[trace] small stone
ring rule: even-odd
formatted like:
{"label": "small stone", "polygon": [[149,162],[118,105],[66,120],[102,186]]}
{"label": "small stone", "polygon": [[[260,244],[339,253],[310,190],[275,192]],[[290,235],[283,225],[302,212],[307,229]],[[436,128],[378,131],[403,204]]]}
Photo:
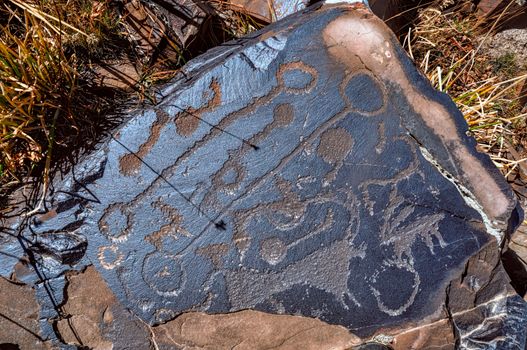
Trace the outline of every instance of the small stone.
{"label": "small stone", "polygon": [[139,81],[141,75],[136,66],[131,60],[127,59],[115,61],[108,61],[96,66],[93,66],[94,82],[97,86],[128,91],[132,91]]}
{"label": "small stone", "polygon": [[483,48],[493,59],[498,61],[507,55],[511,56],[511,60],[510,64],[516,65],[518,70],[526,68],[524,65],[527,60],[527,51],[523,48],[527,47],[527,28],[525,29],[508,29],[499,32],[492,37],[487,39],[484,43]]}

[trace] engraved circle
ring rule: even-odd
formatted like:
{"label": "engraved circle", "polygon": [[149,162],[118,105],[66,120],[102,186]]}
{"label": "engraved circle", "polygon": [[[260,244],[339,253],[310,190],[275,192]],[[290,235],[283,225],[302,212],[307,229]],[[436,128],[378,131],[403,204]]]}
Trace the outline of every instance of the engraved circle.
{"label": "engraved circle", "polygon": [[133,222],[132,215],[128,212],[124,212],[122,203],[117,203],[111,205],[105,209],[104,214],[99,221],[98,224],[100,232],[102,233],[114,242],[121,242],[126,241],[130,233]]}
{"label": "engraved circle", "polygon": [[119,248],[115,244],[110,246],[105,246],[99,247],[98,259],[102,267],[107,270],[111,270],[115,268],[121,264],[124,258],[123,253],[119,252]]}
{"label": "engraved circle", "polygon": [[384,266],[373,274],[371,279],[373,283],[369,285],[372,292],[378,304],[379,310],[391,316],[398,316],[402,314],[413,304],[420,285],[420,279],[419,275],[411,265],[405,262],[388,262],[384,261]]}
{"label": "engraved circle", "polygon": [[350,104],[353,110],[362,114],[371,115],[380,113],[386,106],[386,97],[379,81],[369,73],[363,72],[359,72],[359,73],[352,75],[345,79],[342,86],[344,99]]}
{"label": "engraved circle", "polygon": [[277,77],[279,84],[286,92],[294,94],[302,94],[309,93],[315,86],[317,82],[318,74],[315,68],[311,67],[300,61],[291,62],[281,65],[277,73]]}
{"label": "engraved circle", "polygon": [[185,274],[183,268],[177,259],[168,255],[164,255],[156,251],[147,255],[143,261],[142,272],[143,279],[148,286],[161,296],[177,296],[181,291],[184,284]]}

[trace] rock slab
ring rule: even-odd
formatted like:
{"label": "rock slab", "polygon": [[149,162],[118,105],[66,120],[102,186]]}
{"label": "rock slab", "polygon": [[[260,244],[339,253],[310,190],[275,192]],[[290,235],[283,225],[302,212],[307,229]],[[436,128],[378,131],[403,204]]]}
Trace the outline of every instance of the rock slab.
{"label": "rock slab", "polygon": [[275,0],[271,1],[259,0],[231,0],[227,2],[231,8],[248,14],[254,17],[269,23],[281,19],[298,11],[305,9],[310,2],[306,0]]}
{"label": "rock slab", "polygon": [[[131,118],[105,143],[54,186],[46,201],[50,212],[32,219],[19,237],[44,282],[34,283],[45,315],[56,318],[57,305],[62,305],[60,315],[78,313],[75,302],[68,307],[67,275],[87,268],[103,277],[116,300],[135,315],[123,317],[122,330],[134,317],[148,327],[164,324],[192,312],[223,314],[249,309],[270,313],[311,317],[346,328],[362,339],[379,339],[401,349],[407,344],[438,345],[437,334],[446,333],[444,347],[521,349],[525,346],[527,305],[512,288],[500,262],[499,245],[515,227],[522,216],[512,192],[488,158],[475,150],[475,141],[465,134],[466,124],[451,99],[436,90],[419,74],[387,27],[362,4],[316,5],[290,16],[249,37],[214,49],[187,65],[182,75],[162,90],[159,105],[130,112]],[[2,243],[16,258],[2,256],[2,274],[11,273],[20,252],[13,238]],[[48,321],[40,323],[49,338],[55,334]],[[203,321],[204,314],[196,313],[196,324],[214,324],[214,319]],[[94,332],[93,338],[103,342],[100,331]],[[88,322],[92,314],[72,322]]]}

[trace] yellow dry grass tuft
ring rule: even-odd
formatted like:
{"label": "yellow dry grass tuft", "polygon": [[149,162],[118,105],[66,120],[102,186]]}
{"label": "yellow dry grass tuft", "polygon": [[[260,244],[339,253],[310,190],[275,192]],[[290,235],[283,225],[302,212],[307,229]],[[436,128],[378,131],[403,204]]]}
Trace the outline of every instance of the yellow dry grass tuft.
{"label": "yellow dry grass tuft", "polygon": [[[6,0],[0,4],[0,122],[0,187],[10,183],[23,183],[26,177],[37,177],[47,187],[52,166],[57,163],[58,153],[63,152],[73,143],[95,142],[98,125],[107,121],[96,119],[95,115],[108,108],[108,93],[99,102],[96,92],[89,90],[101,88],[93,78],[97,67],[104,65],[108,62],[120,62],[121,58],[138,68],[139,75],[133,88],[140,101],[145,98],[153,100],[152,89],[155,85],[172,77],[185,62],[186,56],[193,56],[168,37],[164,38],[175,53],[164,61],[161,56],[155,65],[148,59],[144,62],[140,61],[131,42],[133,35],[126,31],[126,18],[121,18],[110,0]],[[204,44],[205,49],[260,28],[264,25],[246,14],[228,8],[226,4],[218,0],[217,11],[211,16],[217,19],[212,29],[218,36],[216,42],[212,34]],[[76,144],[76,148],[85,146]],[[160,21],[154,17],[153,22]]]}
{"label": "yellow dry grass tuft", "polygon": [[[211,5],[213,5],[215,11],[215,15],[219,17],[220,22],[220,26],[223,31],[226,38],[239,38],[264,27],[267,23],[262,20],[258,20],[245,10],[243,7],[234,5],[232,2],[225,0],[211,0]],[[272,16],[276,17],[273,10],[270,6],[269,10]]]}
{"label": "yellow dry grass tuft", "polygon": [[527,158],[523,148],[527,144],[526,121],[527,115],[522,109],[521,103],[523,87],[527,79],[527,72],[522,62],[516,62],[513,54],[507,53],[498,58],[489,56],[484,49],[485,45],[495,32],[504,16],[499,14],[490,21],[479,18],[471,11],[469,1],[459,3],[453,7],[443,1],[437,1],[429,7],[420,10],[414,27],[409,30],[403,44],[411,58],[436,88],[450,95],[464,115],[472,134],[477,140],[479,149],[488,153],[495,164],[510,181],[527,175],[525,162]]}
{"label": "yellow dry grass tuft", "polygon": [[[2,95],[0,99],[0,148],[2,152],[0,167],[3,177],[7,174],[16,179],[19,173],[31,173],[31,167],[46,157],[51,157],[55,124],[59,114],[63,111],[74,93],[78,74],[75,68],[75,57],[66,57],[55,36],[61,35],[60,29],[52,25],[41,25],[41,19],[28,9],[17,12],[10,8],[6,7],[9,12],[7,23],[0,26],[0,86]],[[16,1],[12,3],[19,5]]]}
{"label": "yellow dry grass tuft", "polygon": [[[99,54],[103,41],[116,34],[118,20],[109,7],[109,1],[68,0],[6,0],[0,7],[0,186],[12,182],[21,182],[24,176],[41,176],[45,185],[48,181],[54,146],[61,142],[64,148],[69,141],[67,135],[78,135],[88,120],[79,121],[79,115],[74,111],[79,109],[78,103],[84,98],[80,93],[78,84],[83,62],[87,62],[92,54]],[[62,137],[57,138],[57,130]]]}

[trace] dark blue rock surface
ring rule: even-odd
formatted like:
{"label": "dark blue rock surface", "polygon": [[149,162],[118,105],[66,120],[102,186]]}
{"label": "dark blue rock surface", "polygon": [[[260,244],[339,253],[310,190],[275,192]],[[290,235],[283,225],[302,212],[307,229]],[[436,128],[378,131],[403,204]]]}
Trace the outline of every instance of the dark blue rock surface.
{"label": "dark blue rock surface", "polygon": [[[34,221],[21,234],[33,252],[36,265],[47,280],[37,292],[50,317],[56,317],[48,299],[51,292],[59,305],[63,300],[64,272],[94,265],[122,305],[150,325],[164,323],[187,311],[225,313],[246,309],[307,316],[342,325],[364,338],[381,332],[390,334],[420,323],[450,318],[448,296],[452,288],[465,298],[463,281],[453,287],[466,270],[469,259],[485,249],[499,252],[499,243],[520,218],[512,192],[487,157],[476,152],[474,140],[465,135],[466,125],[462,116],[446,95],[436,92],[414,67],[388,29],[362,5],[312,6],[249,37],[213,50],[186,65],[185,75],[163,88],[158,106],[130,112],[131,118],[113,136],[54,186],[45,204],[54,214]],[[498,287],[480,300],[515,300],[510,334],[525,344],[525,335],[516,329],[525,325],[525,305],[511,294],[505,274]],[[483,293],[499,260],[499,253],[491,258],[480,258],[482,267],[466,290],[470,300]],[[2,256],[2,274],[7,276],[18,259]],[[458,314],[478,306],[479,300],[459,306]],[[499,314],[509,323],[506,301]],[[471,328],[463,321],[464,336],[470,338]],[[18,242],[6,240],[4,247],[16,248]],[[50,238],[60,232],[56,245]]]}

